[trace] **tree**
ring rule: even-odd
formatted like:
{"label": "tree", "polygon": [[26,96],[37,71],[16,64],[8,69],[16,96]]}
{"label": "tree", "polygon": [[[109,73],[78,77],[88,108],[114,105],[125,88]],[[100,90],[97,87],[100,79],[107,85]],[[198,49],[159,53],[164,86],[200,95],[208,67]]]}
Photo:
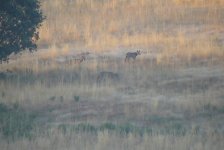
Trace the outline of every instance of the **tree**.
{"label": "tree", "polygon": [[37,29],[41,26],[41,22],[42,22],[44,18],[43,16],[40,8],[40,4],[39,0],[0,0],[0,61],[4,60],[8,60],[8,56],[14,52],[15,54],[20,52],[26,49],[29,49],[29,51],[34,51],[37,47],[35,43],[39,38],[39,35]]}

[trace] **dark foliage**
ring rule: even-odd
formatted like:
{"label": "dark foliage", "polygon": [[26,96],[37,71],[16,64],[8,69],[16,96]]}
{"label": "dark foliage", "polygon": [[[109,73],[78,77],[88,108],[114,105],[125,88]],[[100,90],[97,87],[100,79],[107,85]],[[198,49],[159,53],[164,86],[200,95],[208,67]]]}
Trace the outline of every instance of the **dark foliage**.
{"label": "dark foliage", "polygon": [[14,139],[18,137],[29,137],[31,136],[31,132],[32,130],[35,126],[34,119],[35,121],[36,115],[33,113],[24,111],[23,109],[20,109],[18,103],[16,103],[11,107],[8,106],[4,104],[0,103],[0,135],[2,135],[6,138],[10,139]]}
{"label": "dark foliage", "polygon": [[41,22],[42,22],[44,18],[40,9],[40,2],[37,0],[0,0],[0,60],[7,60],[9,55],[14,52],[14,53],[18,53],[23,50],[28,49],[31,51],[35,50],[37,46],[36,46],[35,42],[39,39],[39,35],[37,29],[41,26]]}

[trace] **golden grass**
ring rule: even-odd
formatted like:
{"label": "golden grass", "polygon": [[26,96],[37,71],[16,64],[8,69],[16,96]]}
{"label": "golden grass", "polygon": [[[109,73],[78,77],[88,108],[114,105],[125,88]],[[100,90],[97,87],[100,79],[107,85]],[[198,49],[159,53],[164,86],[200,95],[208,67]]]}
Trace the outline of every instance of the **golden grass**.
{"label": "golden grass", "polygon": [[[106,122],[121,123],[131,122],[144,126],[151,125],[156,121],[165,121],[157,128],[172,124],[172,118],[180,119],[193,130],[183,136],[158,134],[140,136],[133,133],[123,136],[109,131],[101,131],[96,134],[80,133],[75,132],[64,134],[57,129],[52,128],[50,134],[37,135],[34,140],[22,139],[8,142],[3,139],[0,143],[2,149],[98,149],[156,149],[184,150],[191,149],[223,149],[223,135],[213,131],[218,130],[221,122],[218,117],[222,117],[224,105],[223,100],[223,60],[224,56],[222,35],[223,29],[223,2],[219,0],[210,1],[204,0],[197,1],[193,0],[112,0],[108,1],[94,0],[72,0],[68,1],[56,0],[41,0],[44,13],[47,18],[40,29],[40,40],[38,44],[40,51],[32,54],[26,53],[19,57],[11,60],[9,64],[1,64],[0,85],[0,102],[11,106],[17,104],[26,110],[40,111],[50,120],[49,124],[85,122],[98,124]],[[89,58],[81,64],[58,63],[54,60],[59,56],[67,57],[72,53],[77,54],[83,51],[90,51],[94,58]],[[106,82],[103,86],[97,86],[97,76],[102,71],[110,71],[118,74],[121,80],[117,83]],[[142,52],[135,62],[125,63],[124,60],[126,51],[133,51],[139,48]],[[198,134],[194,133],[199,124],[203,131]],[[115,56],[107,56],[105,52],[114,52]],[[199,123],[194,118],[204,120]],[[205,120],[210,116],[210,120]],[[72,118],[65,117],[70,115]]]}
{"label": "golden grass", "polygon": [[188,5],[193,6],[197,6],[201,7],[210,6],[220,6],[220,5],[224,6],[224,2],[221,0],[212,0],[214,1],[206,0],[172,0],[177,4],[185,5],[190,6]]}
{"label": "golden grass", "polygon": [[[63,45],[67,43],[72,45],[72,47],[87,48],[93,51],[112,49],[120,47],[141,47],[148,48],[153,45],[159,45],[164,44],[165,48],[163,49],[173,49],[168,52],[172,55],[172,53],[176,53],[176,48],[181,53],[187,57],[190,55],[194,55],[193,51],[199,53],[202,55],[209,55],[214,45],[214,49],[212,53],[219,55],[220,53],[218,49],[223,47],[217,47],[217,43],[213,43],[213,38],[212,40],[208,34],[202,35],[204,39],[203,39],[192,34],[193,39],[188,39],[185,34],[185,25],[188,24],[195,27],[199,24],[200,25],[207,26],[209,30],[211,25],[223,26],[221,21],[223,17],[222,10],[222,1],[217,0],[212,2],[203,0],[199,1],[181,0],[172,1],[164,0],[141,0],[140,2],[119,0],[107,1],[102,2],[98,0],[84,1],[86,0],[73,1],[47,0],[42,2],[42,8],[47,18],[40,30],[40,38],[39,45]],[[177,5],[174,3],[183,4],[184,7]],[[190,54],[185,52],[190,50]],[[199,42],[195,39],[199,38]],[[207,49],[203,50],[205,46]],[[193,4],[196,8],[192,7]],[[219,37],[215,36],[214,39]],[[218,4],[215,6],[212,4]]]}
{"label": "golden grass", "polygon": [[[213,131],[221,129],[217,126],[220,125],[219,117],[221,117],[224,108],[222,87],[223,77],[223,72],[222,63],[218,64],[214,64],[209,60],[203,64],[197,65],[197,61],[189,66],[177,60],[175,66],[167,64],[155,62],[151,61],[150,58],[143,55],[138,56],[136,62],[125,63],[123,58],[119,58],[111,56],[105,59],[100,58],[88,59],[84,62],[80,64],[64,64],[58,65],[53,58],[59,54],[67,53],[68,48],[61,49],[55,46],[51,48],[58,52],[50,51],[46,58],[50,62],[45,64],[37,63],[38,59],[42,60],[45,55],[41,56],[37,58],[31,54],[8,64],[2,64],[1,71],[11,70],[6,74],[6,78],[1,74],[0,86],[1,96],[0,103],[4,103],[11,107],[16,104],[26,110],[40,112],[49,120],[46,124],[74,123],[79,122],[99,124],[106,122],[113,122],[117,124],[128,122],[132,122],[146,126],[161,120],[163,124],[154,128],[163,128],[172,123],[172,117],[182,120],[190,128],[187,134],[182,136],[169,134],[157,134],[140,136],[133,133],[123,136],[114,132],[100,131],[95,134],[78,133],[74,132],[64,134],[57,130],[52,128],[52,133],[44,135],[36,135],[34,139],[21,138],[8,142],[3,139],[0,143],[2,149],[14,149],[15,147],[23,149],[32,147],[32,149],[73,149],[77,148],[94,149],[98,150],[103,149],[146,149],[150,147],[152,149],[181,149],[185,150],[190,148],[202,150],[208,147],[212,149],[220,149],[223,145],[223,136]],[[109,71],[118,73],[121,79],[117,84],[105,85],[98,87],[96,83],[98,74],[102,71]],[[204,120],[199,123],[202,132],[198,134],[194,133],[199,126],[197,121],[193,119],[187,120],[185,116]],[[167,38],[166,43],[172,45],[176,39],[161,36],[160,39]],[[178,35],[183,47],[185,47],[185,39],[182,39],[182,35]],[[166,56],[166,51],[162,51],[159,55]],[[205,119],[211,114],[211,120]],[[166,60],[171,63],[171,58]],[[79,96],[77,101],[75,96]],[[176,55],[177,58],[182,55]],[[154,119],[152,122],[150,118]]]}

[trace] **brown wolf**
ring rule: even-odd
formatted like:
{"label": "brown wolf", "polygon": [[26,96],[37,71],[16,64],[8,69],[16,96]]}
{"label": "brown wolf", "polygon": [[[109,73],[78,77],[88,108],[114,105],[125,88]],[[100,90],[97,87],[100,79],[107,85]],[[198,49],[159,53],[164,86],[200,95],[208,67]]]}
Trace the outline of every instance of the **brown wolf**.
{"label": "brown wolf", "polygon": [[136,59],[137,55],[140,55],[140,53],[141,55],[140,50],[137,50],[137,52],[128,52],[126,55],[125,62],[128,60],[129,61],[131,57],[134,61]]}

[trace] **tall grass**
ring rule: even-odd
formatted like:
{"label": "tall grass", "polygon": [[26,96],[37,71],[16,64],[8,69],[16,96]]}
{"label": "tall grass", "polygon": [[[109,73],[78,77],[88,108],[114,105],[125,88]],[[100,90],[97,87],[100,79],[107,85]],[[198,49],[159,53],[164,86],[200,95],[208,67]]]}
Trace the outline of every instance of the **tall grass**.
{"label": "tall grass", "polygon": [[[55,0],[46,0],[42,2],[42,8],[47,18],[40,30],[40,38],[39,45],[62,45],[66,43],[70,45],[74,48],[87,48],[93,50],[105,50],[123,47],[139,47],[147,49],[154,45],[160,45],[164,46],[164,50],[171,55],[177,52],[186,57],[190,57],[196,53],[203,56],[213,54],[220,55],[222,47],[218,46],[216,39],[220,39],[216,33],[212,36],[206,34],[206,30],[209,31],[212,26],[221,27],[223,23],[223,5],[222,1],[189,1],[180,0],[176,1],[160,0],[141,0],[140,2],[119,0],[107,1],[92,0],[88,2],[84,0],[65,1]],[[186,26],[190,28],[195,26],[202,27],[208,27],[202,35],[198,37],[195,31],[187,30]],[[192,32],[191,37],[187,36],[187,32]]]}
{"label": "tall grass", "polygon": [[[9,64],[1,64],[0,73],[0,143],[1,149],[120,149],[179,149],[199,149],[223,149],[223,123],[222,118],[224,113],[223,90],[223,60],[224,56],[223,45],[223,2],[219,0],[210,1],[204,0],[108,0],[41,0],[42,8],[47,18],[40,29],[40,40],[38,44],[40,51],[31,54],[27,53],[16,57],[12,56]],[[66,62],[66,56],[77,56],[83,51],[90,52],[85,61],[80,64]],[[98,75],[105,71],[118,74],[118,79],[106,78],[103,84],[98,86],[97,81]],[[134,51],[139,48],[142,53],[135,61],[124,62],[126,51]],[[23,135],[13,141],[7,140],[6,135]],[[57,58],[64,58],[64,62],[57,62]],[[35,123],[42,125],[38,128]]]}
{"label": "tall grass", "polygon": [[104,150],[106,149],[111,150],[117,149],[124,150],[136,149],[141,150],[147,149],[156,150],[161,150],[165,149],[170,150],[185,150],[194,149],[201,150],[208,149],[219,150],[223,148],[223,135],[215,135],[209,134],[205,136],[194,135],[188,134],[184,136],[164,135],[154,135],[152,136],[148,135],[144,135],[143,137],[133,134],[129,134],[125,136],[119,135],[113,133],[109,133],[108,131],[99,132],[98,134],[78,133],[69,133],[65,134],[59,130],[53,130],[48,134],[39,136],[34,139],[36,140],[21,139],[10,144],[3,140],[2,139],[0,143],[2,150],[11,149],[29,149],[31,148],[35,150],[38,149],[46,149],[50,150],[61,149],[66,149],[70,150],[75,149],[81,149]]}

